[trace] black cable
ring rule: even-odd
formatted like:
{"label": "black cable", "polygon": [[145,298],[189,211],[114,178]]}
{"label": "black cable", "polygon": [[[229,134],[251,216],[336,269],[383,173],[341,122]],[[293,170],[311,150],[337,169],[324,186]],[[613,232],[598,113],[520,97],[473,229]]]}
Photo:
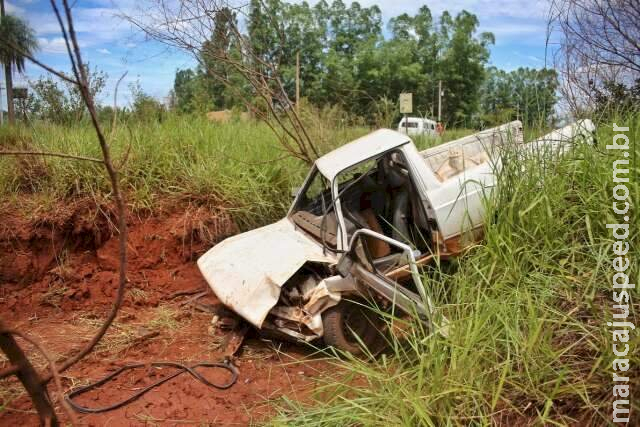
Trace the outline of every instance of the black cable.
{"label": "black cable", "polygon": [[[127,364],[103,378],[93,383],[76,389],[70,392],[64,397],[71,407],[78,412],[85,413],[99,413],[114,410],[126,405],[136,400],[149,391],[187,371],[194,378],[207,386],[223,390],[228,389],[236,383],[238,378],[238,370],[233,364],[226,360],[222,363],[202,362],[189,366],[176,362],[159,362]],[[149,385],[126,399],[109,406],[98,408],[88,408],[75,403],[72,399],[102,385],[126,371],[146,366],[151,367],[171,367],[178,368],[177,371]],[[210,367],[223,369],[231,372],[231,379],[225,384],[218,384],[212,383],[195,370],[197,367]]]}

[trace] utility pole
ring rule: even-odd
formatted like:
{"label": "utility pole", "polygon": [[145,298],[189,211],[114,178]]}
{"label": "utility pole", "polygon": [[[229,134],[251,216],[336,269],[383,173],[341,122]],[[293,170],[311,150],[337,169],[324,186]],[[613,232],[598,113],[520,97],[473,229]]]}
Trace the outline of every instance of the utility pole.
{"label": "utility pole", "polygon": [[296,108],[297,112],[299,112],[300,92],[300,53],[299,50],[296,54]]}
{"label": "utility pole", "polygon": [[442,88],[442,80],[439,80],[438,83],[438,122],[441,122],[441,108]]}

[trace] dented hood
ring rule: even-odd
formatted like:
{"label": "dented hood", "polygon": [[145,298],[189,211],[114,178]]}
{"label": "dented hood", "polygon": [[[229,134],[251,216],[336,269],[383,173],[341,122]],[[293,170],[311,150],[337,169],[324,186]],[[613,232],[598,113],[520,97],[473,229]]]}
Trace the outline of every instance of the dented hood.
{"label": "dented hood", "polygon": [[282,285],[308,261],[335,263],[335,257],[329,252],[323,256],[322,246],[300,231],[296,230],[294,224],[285,218],[273,224],[231,237],[216,245],[198,259],[197,264],[206,281],[219,299],[224,304],[260,329],[266,316],[278,301]]}

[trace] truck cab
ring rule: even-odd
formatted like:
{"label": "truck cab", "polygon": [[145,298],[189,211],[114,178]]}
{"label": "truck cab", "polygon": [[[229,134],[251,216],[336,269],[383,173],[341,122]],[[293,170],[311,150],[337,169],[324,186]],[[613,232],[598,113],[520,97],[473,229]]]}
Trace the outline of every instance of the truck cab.
{"label": "truck cab", "polygon": [[540,147],[563,148],[563,141],[571,140],[578,134],[590,135],[594,125],[588,120],[562,129],[528,144],[523,144],[522,123],[516,121],[419,152],[408,135],[385,129],[378,130],[326,154],[315,162],[285,218],[273,224],[232,237],[213,247],[198,260],[200,271],[221,302],[257,328],[287,338],[306,342],[322,339],[329,345],[354,353],[362,352],[362,346],[375,347],[385,326],[365,307],[373,303],[380,309],[415,315],[429,327],[445,332],[447,322],[432,302],[429,291],[423,285],[417,269],[435,260],[456,257],[467,246],[481,238],[484,219],[484,199],[490,195],[496,183],[496,174],[500,167],[500,152],[508,143],[526,150]]}

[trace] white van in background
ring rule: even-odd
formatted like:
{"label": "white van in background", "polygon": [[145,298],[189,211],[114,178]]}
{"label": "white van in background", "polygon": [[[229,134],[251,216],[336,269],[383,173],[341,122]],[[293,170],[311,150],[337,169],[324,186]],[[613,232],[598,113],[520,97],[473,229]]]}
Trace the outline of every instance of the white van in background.
{"label": "white van in background", "polygon": [[420,118],[421,117],[403,117],[400,121],[397,128],[398,132],[404,133],[410,135],[423,135],[436,136],[438,135],[436,130],[437,122],[433,120]]}

